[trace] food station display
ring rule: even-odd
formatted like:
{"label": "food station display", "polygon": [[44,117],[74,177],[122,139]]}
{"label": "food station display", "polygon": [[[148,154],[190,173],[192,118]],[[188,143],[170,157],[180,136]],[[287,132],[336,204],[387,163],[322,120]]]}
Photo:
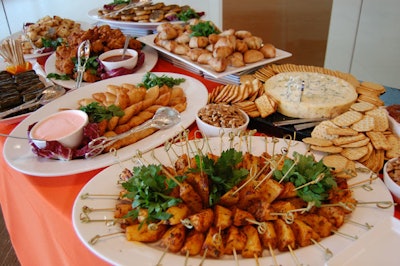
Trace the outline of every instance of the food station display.
{"label": "food station display", "polygon": [[[64,91],[49,101],[0,118],[0,145],[2,149],[0,183],[1,205],[13,245],[22,264],[64,264],[134,265],[341,265],[346,262],[360,263],[378,254],[368,244],[372,239],[381,245],[379,251],[387,254],[380,261],[391,266],[398,256],[393,250],[400,239],[397,200],[382,180],[397,171],[390,163],[387,175],[385,163],[400,157],[398,104],[387,106],[381,98],[389,89],[377,83],[357,80],[353,75],[316,66],[280,64],[278,60],[290,59],[291,53],[281,50],[245,29],[220,29],[211,21],[202,20],[203,13],[190,7],[147,1],[115,3],[88,11],[88,15],[102,23],[87,28],[66,18],[47,17],[26,26],[20,36],[9,38],[1,48],[6,67],[1,74],[1,111],[5,112],[39,96],[45,88],[62,87]],[[61,33],[54,51],[32,52],[55,31]],[[114,69],[106,68],[102,54],[118,50],[119,61]],[[27,72],[37,83],[25,85],[18,82]],[[348,251],[362,247],[369,250],[360,256]],[[137,56],[129,68],[123,64],[131,55]],[[85,121],[73,118],[73,112],[84,113]],[[37,93],[28,99],[24,93],[33,89]],[[44,122],[46,128],[38,135],[38,124]],[[60,136],[79,122],[79,128]],[[64,122],[55,122],[54,114],[58,114]],[[66,140],[78,140],[78,144],[68,145]],[[37,67],[32,71],[32,53]],[[399,95],[399,90],[390,88],[390,92]],[[43,37],[34,39],[34,32]],[[126,54],[127,48],[135,52]]]}

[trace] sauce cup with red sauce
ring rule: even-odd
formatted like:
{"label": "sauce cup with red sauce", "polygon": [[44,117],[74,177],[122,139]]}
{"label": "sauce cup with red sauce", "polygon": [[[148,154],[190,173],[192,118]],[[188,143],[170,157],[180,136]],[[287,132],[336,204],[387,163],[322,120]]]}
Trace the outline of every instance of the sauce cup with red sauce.
{"label": "sauce cup with red sauce", "polygon": [[136,50],[132,49],[127,49],[124,58],[122,58],[123,50],[124,49],[114,49],[101,54],[99,57],[99,59],[107,72],[110,71],[120,68],[125,68],[130,70],[134,68],[136,66],[138,59],[138,53]]}
{"label": "sauce cup with red sauce", "polygon": [[78,147],[81,143],[83,138],[83,128],[87,125],[89,121],[88,116],[84,111],[78,110],[65,110],[53,114],[43,119],[37,123],[33,126],[30,132],[30,136],[34,144],[39,148],[44,148],[46,145],[46,141],[57,141],[67,148],[74,148]]}

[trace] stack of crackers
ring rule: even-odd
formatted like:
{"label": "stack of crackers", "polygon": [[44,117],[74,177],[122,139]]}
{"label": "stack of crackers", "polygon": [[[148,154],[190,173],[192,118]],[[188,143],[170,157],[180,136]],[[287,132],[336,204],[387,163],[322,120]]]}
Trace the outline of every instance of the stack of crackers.
{"label": "stack of crackers", "polygon": [[236,106],[244,111],[251,117],[266,117],[271,114],[275,112],[278,106],[277,102],[270,96],[265,93],[263,85],[259,80],[250,75],[242,75],[240,81],[241,81],[240,85],[222,85],[217,87],[209,94],[208,103],[222,103],[229,104]]}
{"label": "stack of crackers", "polygon": [[311,138],[304,138],[303,142],[309,144],[311,149],[328,153],[329,154],[337,154],[351,161],[356,161],[361,163],[374,172],[378,172],[382,169],[385,159],[395,158],[400,156],[400,138],[393,133],[389,128],[389,124],[386,110],[368,102],[359,101],[355,103],[351,106],[350,110],[330,120],[324,121],[315,127],[311,134]]}

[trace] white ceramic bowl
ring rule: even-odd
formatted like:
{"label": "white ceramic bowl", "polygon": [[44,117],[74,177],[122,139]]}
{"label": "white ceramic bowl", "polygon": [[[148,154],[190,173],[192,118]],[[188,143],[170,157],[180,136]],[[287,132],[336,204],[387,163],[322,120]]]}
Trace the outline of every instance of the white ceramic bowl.
{"label": "white ceramic bowl", "polygon": [[103,65],[106,71],[109,71],[120,68],[132,69],[137,65],[138,57],[138,53],[136,50],[132,49],[127,49],[124,59],[122,61],[121,58],[123,53],[123,49],[115,49],[102,53],[99,57],[99,59]]}
{"label": "white ceramic bowl", "polygon": [[246,130],[250,120],[248,115],[242,110],[238,108],[237,109],[244,118],[245,119],[245,123],[239,127],[231,128],[222,127],[214,126],[205,122],[200,118],[198,112],[196,115],[196,122],[199,129],[205,136],[209,137],[213,137],[225,135],[232,133],[236,135],[237,135]]}
{"label": "white ceramic bowl", "polygon": [[393,180],[389,175],[387,172],[387,168],[388,164],[400,159],[400,158],[393,158],[386,162],[383,169],[383,176],[384,182],[387,187],[391,193],[393,197],[394,201],[400,204],[400,185],[393,181]]}
{"label": "white ceramic bowl", "polygon": [[56,141],[60,142],[64,146],[70,148],[76,148],[82,142],[83,136],[83,128],[87,125],[89,121],[88,116],[84,111],[78,110],[65,110],[53,114],[41,120],[33,126],[30,132],[30,136],[34,144],[39,148],[44,148],[46,145],[46,141]]}

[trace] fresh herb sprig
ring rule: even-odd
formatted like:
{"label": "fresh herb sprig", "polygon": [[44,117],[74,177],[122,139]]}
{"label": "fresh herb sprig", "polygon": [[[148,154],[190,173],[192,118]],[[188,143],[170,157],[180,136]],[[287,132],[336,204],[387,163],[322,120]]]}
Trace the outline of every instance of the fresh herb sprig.
{"label": "fresh herb sprig", "polygon": [[[133,167],[133,176],[121,185],[128,191],[125,197],[133,200],[132,206],[133,210],[128,213],[127,217],[130,217],[134,219],[138,218],[139,212],[141,208],[148,210],[148,215],[145,221],[148,222],[152,222],[158,220],[166,220],[173,216],[165,211],[169,208],[183,201],[179,198],[176,198],[169,195],[173,189],[177,186],[177,183],[163,175],[161,169],[161,165],[149,165],[147,166]],[[183,181],[183,177],[176,177],[179,181]]]}
{"label": "fresh herb sprig", "polygon": [[243,159],[242,153],[233,149],[229,149],[223,152],[222,152],[220,157],[216,161],[206,156],[200,155],[196,155],[195,158],[198,168],[196,169],[191,169],[191,171],[202,171],[207,174],[211,182],[210,186],[209,205],[212,206],[218,203],[221,197],[235,186],[246,177],[249,173],[247,169],[243,168],[238,168],[237,166]]}
{"label": "fresh herb sprig", "polygon": [[156,86],[162,87],[161,86],[165,85],[171,88],[172,87],[176,85],[178,85],[184,82],[186,80],[183,78],[175,78],[169,77],[164,74],[160,77],[153,73],[149,72],[147,72],[143,77],[142,81],[143,82],[138,84],[139,87],[144,87],[147,89]]}
{"label": "fresh herb sprig", "polygon": [[63,80],[69,80],[72,79],[68,76],[70,75],[65,74],[51,73],[49,73],[46,77],[50,79]]}
{"label": "fresh herb sprig", "polygon": [[98,123],[104,120],[108,120],[112,118],[114,116],[122,117],[124,115],[124,111],[119,107],[115,105],[111,105],[107,107],[101,105],[97,102],[93,102],[85,106],[83,106],[79,109],[87,113],[89,117],[89,121],[93,123]]}
{"label": "fresh herb sprig", "polygon": [[193,9],[191,8],[187,8],[189,9],[184,10],[177,14],[178,19],[182,21],[187,21],[194,18],[198,18],[200,17],[198,13]]}
{"label": "fresh herb sprig", "polygon": [[200,22],[196,24],[191,26],[192,33],[189,35],[192,37],[196,37],[203,36],[207,37],[212,34],[219,34],[220,32],[216,26],[209,21],[203,21],[205,22]]}
{"label": "fresh herb sprig", "polygon": [[63,38],[59,37],[54,40],[53,39],[41,38],[43,47],[50,48],[53,50],[56,50],[56,48],[64,43],[64,42]]}
{"label": "fresh herb sprig", "polygon": [[[337,184],[328,167],[323,164],[322,160],[316,162],[312,155],[307,156],[294,151],[293,156],[297,160],[297,164],[293,166],[295,160],[289,159],[285,159],[282,170],[274,170],[274,178],[279,181],[287,174],[287,175],[283,182],[292,182],[297,187],[304,186],[296,191],[298,196],[307,202],[314,202],[316,206],[320,206],[323,201],[328,199],[329,194],[329,190],[337,186]],[[313,183],[315,184],[310,183],[318,178],[323,173],[323,177],[319,182]],[[306,184],[309,185],[302,186]]]}

